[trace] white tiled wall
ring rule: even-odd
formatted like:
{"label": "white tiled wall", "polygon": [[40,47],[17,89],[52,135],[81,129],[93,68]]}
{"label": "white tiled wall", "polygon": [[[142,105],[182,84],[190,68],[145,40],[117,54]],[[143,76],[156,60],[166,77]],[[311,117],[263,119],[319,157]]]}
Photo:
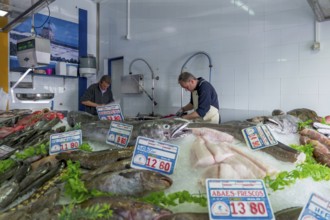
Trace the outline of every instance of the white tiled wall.
{"label": "white tiled wall", "polygon": [[[306,0],[240,0],[243,4],[253,11],[255,15],[250,15],[239,6],[239,0],[178,0],[174,1],[148,0],[141,0],[131,1],[130,28],[130,39],[126,40],[127,30],[126,21],[127,1],[109,0],[101,2],[101,59],[124,56],[124,74],[128,74],[128,68],[131,61],[136,58],[145,58],[160,78],[156,83],[155,92],[156,100],[160,103],[156,108],[156,112],[162,114],[171,114],[181,106],[181,90],[177,82],[177,78],[183,64],[190,56],[199,51],[206,51],[212,59],[213,64],[211,82],[217,90],[224,120],[240,119],[258,114],[270,114],[274,108],[288,111],[294,108],[305,107],[315,109],[320,116],[330,115],[330,103],[328,99],[330,92],[327,82],[330,75],[330,21],[319,23],[321,51],[312,51],[311,46],[314,40],[314,15]],[[137,96],[125,97],[122,104],[127,115],[134,115],[139,112],[151,113],[151,103],[146,95],[142,94]],[[197,76],[202,76],[208,79],[209,71],[206,56],[198,55],[188,62],[187,69]],[[150,73],[146,66],[133,64],[133,73],[142,73],[149,77]],[[184,105],[189,101],[189,94],[184,92]],[[151,81],[146,79],[144,85],[151,85]],[[146,89],[151,92],[150,87]]]}

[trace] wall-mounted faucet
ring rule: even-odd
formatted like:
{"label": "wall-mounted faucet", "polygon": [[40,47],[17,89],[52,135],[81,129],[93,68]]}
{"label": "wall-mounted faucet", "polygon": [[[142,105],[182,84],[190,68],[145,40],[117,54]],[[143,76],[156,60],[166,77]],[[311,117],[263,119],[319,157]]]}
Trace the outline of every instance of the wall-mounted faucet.
{"label": "wall-mounted faucet", "polygon": [[155,80],[159,80],[159,76],[157,76],[155,77],[154,73],[151,67],[146,60],[145,60],[141,58],[137,58],[133,60],[132,60],[129,66],[129,74],[132,74],[131,69],[132,66],[134,62],[139,61],[143,61],[148,67],[151,73],[152,83],[152,93],[151,97],[150,95],[143,87],[140,83],[137,82],[138,84],[144,92],[149,98],[152,102],[153,103],[152,108],[152,112],[151,116],[154,116],[154,108],[157,103],[154,99]]}

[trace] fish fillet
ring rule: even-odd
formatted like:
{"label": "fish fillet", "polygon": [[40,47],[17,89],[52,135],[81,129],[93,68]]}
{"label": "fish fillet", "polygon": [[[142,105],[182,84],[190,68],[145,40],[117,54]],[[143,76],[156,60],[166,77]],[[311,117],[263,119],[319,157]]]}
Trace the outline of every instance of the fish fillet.
{"label": "fish fillet", "polygon": [[234,139],[235,138],[231,135],[224,132],[219,131],[211,128],[202,127],[200,128],[189,128],[191,129],[193,134],[197,136],[202,136],[203,138],[215,143],[222,142],[229,142],[231,143]]}
{"label": "fish fillet", "polygon": [[193,143],[191,148],[192,158],[193,166],[196,167],[203,167],[211,165],[215,163],[215,160],[213,156],[209,150],[207,148],[203,139],[199,137],[197,137]]}
{"label": "fish fillet", "polygon": [[215,144],[211,142],[206,139],[203,138],[205,142],[205,145],[209,151],[210,151],[213,156],[215,160],[215,162],[219,163],[223,161],[229,157],[233,156],[234,154],[229,147],[225,144],[221,143]]}

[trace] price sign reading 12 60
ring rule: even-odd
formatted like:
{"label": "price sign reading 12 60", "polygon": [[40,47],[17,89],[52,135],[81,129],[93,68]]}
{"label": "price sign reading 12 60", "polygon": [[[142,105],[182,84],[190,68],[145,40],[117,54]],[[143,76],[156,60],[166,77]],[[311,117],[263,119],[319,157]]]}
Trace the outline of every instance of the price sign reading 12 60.
{"label": "price sign reading 12 60", "polygon": [[178,146],[171,144],[151,139],[144,137],[138,136],[136,144],[131,163],[131,167],[135,168],[139,168],[157,171],[166,174],[172,174],[175,166],[178,153]]}
{"label": "price sign reading 12 60", "polygon": [[270,220],[274,219],[274,217],[265,188],[264,184],[262,180],[231,180],[211,179],[207,179],[206,182],[209,213],[209,219],[213,220],[218,219],[251,219]]}
{"label": "price sign reading 12 60", "polygon": [[82,134],[81,130],[74,130],[76,131],[65,132],[56,134],[52,134],[50,137],[50,141],[49,154],[56,154],[62,152],[76,150],[78,149],[82,142]]}
{"label": "price sign reading 12 60", "polygon": [[151,168],[154,169],[163,171],[167,173],[170,172],[172,166],[172,162],[170,161],[162,160],[155,157],[149,156],[147,159],[146,166]]}

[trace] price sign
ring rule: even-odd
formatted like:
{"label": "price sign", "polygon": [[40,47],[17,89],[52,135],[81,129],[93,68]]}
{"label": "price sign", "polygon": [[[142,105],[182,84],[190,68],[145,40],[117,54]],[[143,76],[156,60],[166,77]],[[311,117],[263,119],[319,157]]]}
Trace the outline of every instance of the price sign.
{"label": "price sign", "polygon": [[77,150],[81,144],[82,142],[82,134],[81,130],[74,130],[76,131],[65,132],[51,135],[50,138],[49,154],[56,154],[61,152]]}
{"label": "price sign", "polygon": [[163,142],[139,136],[137,140],[131,163],[131,167],[135,168],[139,168],[151,170],[159,172],[166,174],[172,174],[175,166],[178,153],[178,146]]}
{"label": "price sign", "polygon": [[110,125],[110,128],[108,132],[107,137],[106,143],[109,144],[111,144],[120,147],[127,147],[129,140],[130,137],[133,129],[133,125],[130,125],[122,123],[116,121],[112,121]]}
{"label": "price sign", "polygon": [[278,141],[276,140],[267,126],[268,125],[263,125],[259,126],[253,126],[242,130],[243,135],[248,146],[253,150],[261,149],[267,147],[272,146],[278,144]]}
{"label": "price sign", "polygon": [[330,218],[330,200],[328,200],[314,193],[312,193],[307,203],[301,213],[298,219],[301,220],[329,220]]}
{"label": "price sign", "polygon": [[274,219],[274,217],[264,185],[263,180],[232,180],[210,179],[206,179],[207,194],[208,202],[209,216],[210,220],[223,219],[229,220],[230,219],[258,219],[269,220]]}
{"label": "price sign", "polygon": [[119,104],[112,104],[110,105],[109,105],[97,107],[96,108],[98,115],[99,119],[102,120],[122,121],[124,120],[124,118],[121,110],[121,108]]}

